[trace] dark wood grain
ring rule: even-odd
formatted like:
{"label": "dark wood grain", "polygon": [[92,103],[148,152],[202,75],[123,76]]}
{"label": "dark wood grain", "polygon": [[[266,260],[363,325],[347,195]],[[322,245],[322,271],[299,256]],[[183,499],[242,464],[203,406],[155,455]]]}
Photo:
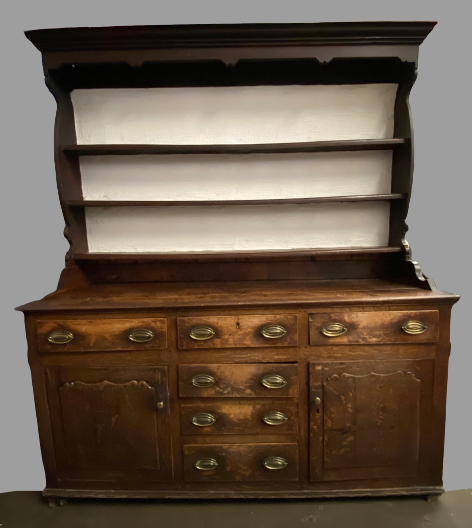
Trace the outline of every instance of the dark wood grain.
{"label": "dark wood grain", "polygon": [[409,100],[410,93],[416,79],[417,73],[415,69],[399,84],[394,111],[394,134],[400,134],[409,139],[402,150],[403,152],[395,151],[392,156],[392,182],[391,191],[397,193],[403,193],[403,199],[395,203],[391,204],[390,217],[389,244],[394,245],[402,242],[408,229],[408,227],[405,221],[408,213],[413,181],[414,159],[414,150],[413,127],[411,110]]}
{"label": "dark wood grain", "polygon": [[[250,482],[282,480],[283,481],[298,480],[298,447],[297,443],[282,444],[237,444],[187,445],[183,445],[184,455],[184,476],[186,482],[214,482],[235,481]],[[263,461],[269,456],[279,456],[285,458],[288,463],[286,468],[278,470],[268,470],[263,465]],[[211,457],[217,460],[219,465],[215,470],[207,471],[200,471],[194,467],[196,461],[203,457]]]}
{"label": "dark wood grain", "polygon": [[94,207],[154,207],[177,206],[209,206],[262,205],[276,205],[322,203],[361,202],[380,201],[390,201],[402,199],[404,195],[398,194],[381,194],[377,195],[334,196],[330,197],[302,198],[278,199],[252,200],[221,200],[199,201],[118,201],[106,200],[98,201],[88,200],[70,201],[66,204],[71,208]]}
{"label": "dark wood grain", "polygon": [[[270,398],[293,397],[298,396],[298,364],[229,364],[225,365],[211,364],[207,365],[180,365],[179,370],[179,393],[181,397],[213,398],[256,397]],[[265,387],[262,383],[263,377],[274,374],[282,376],[286,382],[285,386],[274,389]],[[210,374],[215,380],[214,385],[205,388],[197,387],[192,384],[192,379],[198,374]]]}
{"label": "dark wood grain", "polygon": [[[181,433],[188,435],[207,435],[222,434],[226,435],[239,434],[289,434],[298,432],[298,404],[293,402],[287,403],[276,400],[272,403],[255,404],[225,403],[211,403],[181,404]],[[287,418],[287,422],[278,425],[269,425],[262,418],[272,411],[282,412]],[[211,426],[196,426],[191,420],[200,413],[210,413],[216,420]]]}
{"label": "dark wood grain", "polygon": [[[400,253],[392,254],[348,254],[334,257],[327,255],[287,257],[283,256],[268,256],[251,259],[245,258],[228,258],[214,261],[206,260],[163,261],[155,262],[149,259],[136,261],[85,260],[76,262],[76,268],[84,271],[83,276],[89,278],[88,282],[103,284],[128,284],[164,282],[184,282],[203,283],[237,281],[242,282],[251,281],[321,280],[356,279],[360,280],[385,278],[386,259],[392,265],[403,257]],[[70,289],[86,286],[88,284],[69,281]]]}
{"label": "dark wood grain", "polygon": [[78,159],[73,159],[66,157],[61,148],[63,143],[75,144],[76,140],[73,107],[69,91],[54,79],[56,78],[45,71],[45,81],[46,85],[54,97],[57,105],[54,133],[54,156],[56,175],[56,181],[61,208],[65,220],[64,235],[70,246],[65,258],[66,268],[71,265],[71,256],[74,251],[88,251],[84,211],[79,210],[73,211],[65,204],[69,200],[79,200],[83,199],[81,184],[80,167]]}
{"label": "dark wood grain", "polygon": [[36,311],[57,312],[74,310],[93,311],[153,310],[158,309],[191,308],[220,308],[304,305],[368,305],[381,301],[386,304],[431,303],[443,302],[452,303],[459,301],[459,296],[439,291],[433,292],[382,280],[296,281],[215,282],[209,283],[178,283],[133,284],[131,288],[127,284],[94,285],[74,290],[55,293],[43,299],[17,308],[22,311]]}
{"label": "dark wood grain", "polygon": [[385,374],[370,373],[357,375],[343,372],[336,380],[333,375],[323,383],[325,409],[324,420],[324,466],[329,469],[362,467],[407,465],[415,472],[418,456],[418,437],[420,382],[411,371],[398,371]]}
{"label": "dark wood grain", "polygon": [[117,499],[121,500],[130,499],[152,500],[173,499],[192,499],[196,500],[215,499],[243,500],[248,499],[276,500],[293,499],[332,499],[341,498],[406,497],[411,496],[421,497],[441,495],[444,491],[443,486],[411,486],[409,487],[375,487],[358,489],[344,488],[339,488],[335,490],[319,489],[302,490],[266,491],[262,490],[254,491],[227,491],[223,490],[187,491],[176,490],[168,491],[154,490],[150,491],[136,490],[123,491],[119,490],[95,490],[46,488],[43,492],[43,496],[50,497],[108,499]]}
{"label": "dark wood grain", "polygon": [[[378,343],[418,343],[437,342],[439,333],[439,321],[438,312],[433,310],[425,310],[423,311],[381,312],[324,313],[310,314],[310,344],[323,346],[332,345],[344,345]],[[348,329],[343,335],[333,337],[326,337],[321,330],[329,323],[341,323]],[[410,335],[401,329],[409,321],[420,321],[426,325],[426,329],[422,334]]]}
{"label": "dark wood grain", "polygon": [[[169,413],[169,408],[166,366],[140,369],[101,369],[85,368],[48,370],[48,393],[54,413],[53,428],[55,435],[58,471],[62,478],[102,479],[119,480],[127,479],[137,482],[141,479],[153,481],[167,481],[172,473],[172,463],[169,438],[167,434]],[[157,401],[163,401],[163,409],[157,409]]]}
{"label": "dark wood grain", "polygon": [[389,150],[405,144],[405,140],[401,138],[392,138],[388,139],[348,140],[284,143],[250,144],[184,145],[157,145],[147,144],[143,145],[131,144],[76,145],[62,145],[62,151],[69,156],[121,155],[205,154],[243,154],[266,153],[291,153],[314,152],[351,151],[376,150]]}
{"label": "dark wood grain", "polygon": [[[423,432],[430,427],[429,402],[423,396],[428,393],[420,385],[431,386],[432,381],[429,361],[420,360],[407,362],[398,361],[384,362],[324,363],[321,374],[323,417],[319,417],[318,409],[312,405],[312,445],[314,452],[319,454],[320,434],[323,439],[323,458],[312,459],[311,479],[316,480],[342,480],[416,475],[419,470],[419,455],[421,446],[428,441]],[[317,371],[312,368],[313,391],[319,395],[321,385],[317,379]]]}
{"label": "dark wood grain", "polygon": [[250,258],[257,259],[282,257],[287,258],[293,257],[340,256],[346,255],[387,254],[402,253],[402,247],[384,246],[377,247],[358,247],[327,249],[281,250],[251,252],[247,251],[215,252],[217,251],[199,252],[175,253],[85,253],[75,252],[73,258],[77,261],[87,260],[128,261],[174,261],[197,260],[217,261],[222,260],[231,260],[241,258]]}
{"label": "dark wood grain", "polygon": [[[298,328],[296,315],[282,314],[278,315],[253,315],[249,316],[239,315],[216,317],[186,317],[177,319],[178,331],[178,348],[183,349],[201,349],[224,348],[255,347],[265,347],[296,346],[298,342]],[[200,326],[206,326],[212,328],[216,335],[206,341],[197,341],[190,337],[191,329]],[[280,338],[267,338],[262,335],[261,330],[268,325],[280,325],[287,333]]]}
{"label": "dark wood grain", "polygon": [[437,22],[410,22],[361,22],[302,24],[277,24],[173,25],[67,28],[25,31],[25,36],[42,52],[69,50],[130,49],[161,47],[212,47],[269,46],[273,45],[284,46],[340,45],[355,44],[391,44],[419,46],[434,27]]}
{"label": "dark wood grain", "polygon": [[[167,323],[165,318],[140,318],[136,319],[108,319],[44,321],[37,321],[37,328],[38,350],[42,352],[76,352],[99,351],[131,350],[158,349],[167,347]],[[133,329],[150,329],[155,336],[148,342],[133,342],[127,337]],[[72,341],[66,344],[56,344],[49,342],[48,337],[56,330],[65,330],[71,332],[74,336]]]}
{"label": "dark wood grain", "polygon": [[[66,382],[59,389],[62,410],[65,417],[64,426],[65,442],[68,448],[67,455],[70,466],[78,468],[117,469],[134,470],[139,469],[158,470],[159,464],[155,447],[158,442],[154,424],[155,400],[153,388],[145,382],[133,380],[126,383],[117,384],[106,380],[93,384],[76,381]],[[129,438],[130,432],[139,428],[143,440],[137,449]],[[148,416],[144,418],[144,408],[149,412]],[[117,414],[120,420],[115,420]]]}

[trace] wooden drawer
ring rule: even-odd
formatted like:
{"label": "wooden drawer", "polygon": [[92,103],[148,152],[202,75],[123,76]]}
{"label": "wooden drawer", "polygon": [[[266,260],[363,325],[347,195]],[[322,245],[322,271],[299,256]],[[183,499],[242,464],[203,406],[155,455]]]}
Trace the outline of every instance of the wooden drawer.
{"label": "wooden drawer", "polygon": [[182,317],[177,319],[178,329],[178,348],[183,349],[218,348],[297,346],[298,342],[297,327],[297,315],[255,315],[211,317]]}
{"label": "wooden drawer", "polygon": [[201,434],[282,434],[298,433],[298,408],[297,403],[282,402],[259,404],[250,404],[214,403],[185,404],[181,405],[181,433],[190,435]]}
{"label": "wooden drawer", "polygon": [[[419,343],[436,342],[439,336],[439,317],[438,311],[432,310],[428,311],[390,311],[323,313],[310,314],[309,322],[310,344],[319,346],[357,344]],[[322,332],[335,334],[329,337]]]}
{"label": "wooden drawer", "polygon": [[[37,322],[37,332],[38,348],[40,352],[67,352],[132,350],[155,349],[167,348],[167,341],[166,318],[141,318],[139,319],[105,319],[83,320],[47,320]],[[60,342],[70,338],[70,342]],[[57,343],[50,342],[57,339]]]}
{"label": "wooden drawer", "polygon": [[179,393],[181,397],[298,397],[298,364],[273,364],[227,364],[205,365],[183,365],[179,367]]}
{"label": "wooden drawer", "polygon": [[[245,444],[183,445],[184,459],[184,477],[187,482],[242,481],[291,481],[298,480],[298,443],[286,443],[282,444]],[[270,469],[265,466],[280,467],[277,469]]]}

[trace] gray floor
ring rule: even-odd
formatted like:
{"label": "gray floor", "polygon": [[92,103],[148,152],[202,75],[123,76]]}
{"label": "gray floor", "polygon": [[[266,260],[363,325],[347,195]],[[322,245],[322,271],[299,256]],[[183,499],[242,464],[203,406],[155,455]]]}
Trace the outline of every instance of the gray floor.
{"label": "gray floor", "polygon": [[180,501],[160,502],[71,500],[63,507],[50,508],[38,492],[15,492],[0,494],[0,527],[5,528],[112,528],[164,528],[294,528],[299,526],[303,528],[371,528],[472,528],[472,489],[445,493],[435,502],[427,502],[422,498],[310,501],[276,501],[184,502]]}

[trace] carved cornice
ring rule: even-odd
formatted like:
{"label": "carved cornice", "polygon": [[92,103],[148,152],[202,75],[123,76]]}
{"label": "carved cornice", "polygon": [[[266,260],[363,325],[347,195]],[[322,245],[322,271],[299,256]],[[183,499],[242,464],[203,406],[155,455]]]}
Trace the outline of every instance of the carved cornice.
{"label": "carved cornice", "polygon": [[26,31],[25,36],[42,52],[101,50],[121,50],[167,48],[193,48],[273,46],[391,45],[402,45],[419,46],[435,26],[436,22],[349,22],[343,23],[293,24],[249,24],[129,26],[49,29]]}

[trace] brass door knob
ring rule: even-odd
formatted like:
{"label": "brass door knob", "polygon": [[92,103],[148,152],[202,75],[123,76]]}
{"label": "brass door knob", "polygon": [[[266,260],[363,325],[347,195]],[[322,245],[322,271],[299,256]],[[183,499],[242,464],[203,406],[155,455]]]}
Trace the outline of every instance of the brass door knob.
{"label": "brass door knob", "polygon": [[155,337],[153,332],[149,329],[142,328],[138,328],[130,331],[127,337],[131,341],[138,343],[145,343],[151,341]]}
{"label": "brass door knob", "polygon": [[70,342],[74,339],[74,335],[70,332],[65,330],[56,330],[58,331],[53,331],[48,337],[48,341],[53,344],[66,344]]}
{"label": "brass door knob", "polygon": [[320,397],[315,397],[314,402],[316,405],[320,405],[322,400],[321,399]]}
{"label": "brass door knob", "polygon": [[276,426],[281,425],[287,422],[288,418],[284,413],[277,411],[271,411],[264,415],[263,420],[266,424]]}
{"label": "brass door knob", "polygon": [[272,389],[280,389],[287,385],[287,381],[286,380],[283,376],[276,374],[271,374],[263,377],[261,381],[262,385],[267,388]]}
{"label": "brass door knob", "polygon": [[336,322],[334,323],[328,323],[324,325],[321,329],[321,333],[327,337],[337,337],[342,335],[347,331],[347,327],[342,324],[343,323]]}
{"label": "brass door knob", "polygon": [[192,379],[192,383],[195,387],[204,388],[212,386],[215,382],[215,380],[212,375],[206,374],[196,374]]}
{"label": "brass door knob", "polygon": [[262,336],[269,339],[276,339],[284,337],[287,333],[287,331],[283,326],[275,324],[270,324],[265,326],[264,326],[261,331]]}
{"label": "brass door knob", "polygon": [[194,465],[196,469],[197,469],[201,471],[210,471],[216,469],[219,465],[218,461],[216,459],[209,457],[202,457],[196,461]]}
{"label": "brass door knob", "polygon": [[162,401],[158,401],[160,402],[157,402],[156,406],[158,409],[162,409],[164,406],[164,402]]}
{"label": "brass door knob", "polygon": [[285,468],[288,466],[288,462],[285,458],[277,456],[273,456],[266,458],[263,462],[264,467],[265,467],[270,470],[280,470]]}
{"label": "brass door knob", "polygon": [[215,336],[215,330],[208,326],[196,326],[191,329],[189,333],[189,337],[194,340],[201,341],[208,340]]}
{"label": "brass door knob", "polygon": [[402,330],[406,333],[412,335],[417,335],[422,333],[426,331],[427,330],[427,326],[423,323],[419,321],[414,320],[410,320],[406,324],[402,326]]}
{"label": "brass door knob", "polygon": [[192,424],[199,427],[207,427],[213,425],[216,421],[216,420],[215,416],[210,413],[204,412],[195,415],[192,419]]}

